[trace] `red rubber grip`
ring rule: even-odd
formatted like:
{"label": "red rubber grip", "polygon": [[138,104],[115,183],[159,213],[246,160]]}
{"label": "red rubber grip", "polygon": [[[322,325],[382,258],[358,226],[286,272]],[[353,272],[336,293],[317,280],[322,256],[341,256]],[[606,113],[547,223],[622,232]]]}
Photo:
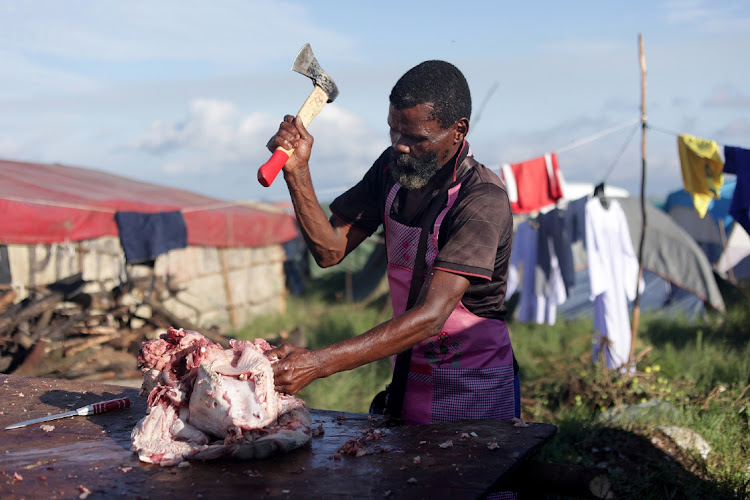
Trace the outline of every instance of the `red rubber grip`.
{"label": "red rubber grip", "polygon": [[290,156],[282,149],[277,149],[266,163],[259,168],[258,173],[258,181],[265,187],[269,187],[288,160]]}

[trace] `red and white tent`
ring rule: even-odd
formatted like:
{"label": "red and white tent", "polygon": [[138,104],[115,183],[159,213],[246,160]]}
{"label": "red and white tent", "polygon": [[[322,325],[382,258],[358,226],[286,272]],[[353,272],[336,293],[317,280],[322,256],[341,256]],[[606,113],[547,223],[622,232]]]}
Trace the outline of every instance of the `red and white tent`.
{"label": "red and white tent", "polygon": [[187,229],[188,245],[218,247],[259,247],[289,241],[297,236],[295,219],[288,214],[266,211],[240,203],[228,202],[187,191],[134,180],[102,171],[54,164],[42,164],[0,160],[0,243],[26,244],[71,242],[118,235],[114,214],[119,211],[154,213],[180,210],[183,214]]}

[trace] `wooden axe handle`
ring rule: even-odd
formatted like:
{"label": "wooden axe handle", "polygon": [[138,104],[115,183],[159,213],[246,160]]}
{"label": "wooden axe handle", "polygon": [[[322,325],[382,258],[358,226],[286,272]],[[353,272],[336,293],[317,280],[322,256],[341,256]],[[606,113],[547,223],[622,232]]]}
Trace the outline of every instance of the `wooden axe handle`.
{"label": "wooden axe handle", "polygon": [[[294,152],[294,148],[288,150],[281,147],[277,147],[270,160],[260,167],[258,171],[258,180],[260,184],[266,187],[270,186],[280,171]],[[301,120],[306,128],[309,124],[322,109],[328,100],[328,96],[324,90],[319,86],[315,85],[313,90],[308,97],[300,109],[297,115]]]}

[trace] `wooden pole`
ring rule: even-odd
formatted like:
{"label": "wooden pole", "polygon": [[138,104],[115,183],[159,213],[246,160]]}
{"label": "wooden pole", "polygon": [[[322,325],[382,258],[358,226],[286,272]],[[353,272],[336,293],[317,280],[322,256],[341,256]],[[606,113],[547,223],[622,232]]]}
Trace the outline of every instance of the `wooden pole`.
{"label": "wooden pole", "polygon": [[638,270],[638,277],[636,285],[636,295],[634,303],[631,336],[631,341],[630,352],[628,362],[628,368],[635,368],[634,363],[634,353],[640,314],[640,289],[639,285],[643,274],[643,251],[647,226],[646,213],[646,198],[645,189],[647,157],[646,148],[647,117],[646,112],[646,66],[642,34],[639,34],[638,39],[641,82],[641,117],[642,133],[641,154],[642,158],[641,175],[641,202],[642,228],[638,254],[639,267]]}

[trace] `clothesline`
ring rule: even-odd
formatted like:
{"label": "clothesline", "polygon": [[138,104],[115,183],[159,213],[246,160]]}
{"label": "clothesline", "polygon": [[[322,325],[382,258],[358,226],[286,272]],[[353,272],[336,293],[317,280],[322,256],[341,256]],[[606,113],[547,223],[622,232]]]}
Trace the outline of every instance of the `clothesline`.
{"label": "clothesline", "polygon": [[[552,150],[557,154],[564,153],[573,150],[631,126],[633,127],[631,132],[613,161],[608,168],[606,173],[601,181],[605,183],[619,162],[630,144],[638,129],[641,129],[641,118],[636,118],[628,121],[600,131],[580,139],[575,140],[559,148]],[[324,195],[343,192],[352,186],[338,186],[317,191],[318,195]],[[674,136],[676,137],[682,134],[651,125],[647,123],[645,128]],[[725,145],[717,142],[716,144]]]}
{"label": "clothesline", "polygon": [[592,135],[572,142],[560,148],[552,150],[558,154],[572,150],[582,146],[630,126],[641,122],[640,118],[638,118],[607,129],[603,130]]}
{"label": "clothesline", "polygon": [[606,182],[609,176],[613,172],[614,168],[619,162],[636,133],[639,128],[639,124],[636,124],[633,128],[631,133],[625,142],[624,142],[622,147],[615,159],[611,164],[608,169],[606,173],[602,179],[602,182]]}
{"label": "clothesline", "polygon": [[[566,152],[587,144],[630,126],[636,125],[641,123],[640,117],[637,119],[631,120],[598,132],[592,135],[574,141],[564,146],[553,151],[558,154],[562,152]],[[634,127],[633,131],[615,160],[609,169],[605,179],[609,176],[612,170],[621,157],[638,128]],[[350,188],[352,186],[339,186],[320,190],[316,190],[318,195],[323,195],[342,192]]]}
{"label": "clothesline", "polygon": [[[676,137],[681,135],[685,135],[685,133],[680,133],[668,130],[663,128],[657,127],[655,127],[651,125],[647,125],[648,130],[654,130],[654,131],[666,134],[675,136]],[[725,146],[728,144],[717,141],[714,140],[718,146]],[[706,137],[706,139],[709,139],[709,138]]]}
{"label": "clothesline", "polygon": [[[558,154],[564,152],[569,151],[594,141],[625,128],[630,125],[635,125],[630,135],[625,142],[615,159],[609,167],[605,175],[602,180],[602,183],[606,181],[625,152],[636,132],[640,128],[641,120],[637,119],[603,130],[592,135],[572,142],[554,151]],[[652,130],[677,137],[684,134],[679,133],[669,130],[651,125],[646,123],[646,128]],[[725,146],[725,144],[715,141],[720,146]]]}
{"label": "clothesline", "polygon": [[78,210],[94,211],[106,213],[116,213],[115,209],[106,208],[82,204],[74,204],[62,202],[44,200],[28,198],[11,197],[7,196],[2,198],[11,201],[56,207],[61,208],[80,209]]}
{"label": "clothesline", "polygon": [[275,207],[271,205],[258,202],[246,201],[238,201],[236,202],[221,202],[188,208],[183,208],[179,210],[183,213],[188,213],[196,211],[218,210],[220,209],[234,207],[242,207],[251,208],[268,212],[277,213],[284,213],[283,209]]}
{"label": "clothesline", "polygon": [[[91,205],[70,203],[31,198],[7,196],[3,199],[10,201],[40,205],[62,208],[76,209],[81,210],[115,214],[119,211],[116,209]],[[283,212],[283,210],[270,207],[265,207],[258,203],[244,202],[220,202],[212,204],[179,209],[180,212],[187,213],[198,211],[216,210],[233,207],[242,207],[253,208],[269,212]]]}

